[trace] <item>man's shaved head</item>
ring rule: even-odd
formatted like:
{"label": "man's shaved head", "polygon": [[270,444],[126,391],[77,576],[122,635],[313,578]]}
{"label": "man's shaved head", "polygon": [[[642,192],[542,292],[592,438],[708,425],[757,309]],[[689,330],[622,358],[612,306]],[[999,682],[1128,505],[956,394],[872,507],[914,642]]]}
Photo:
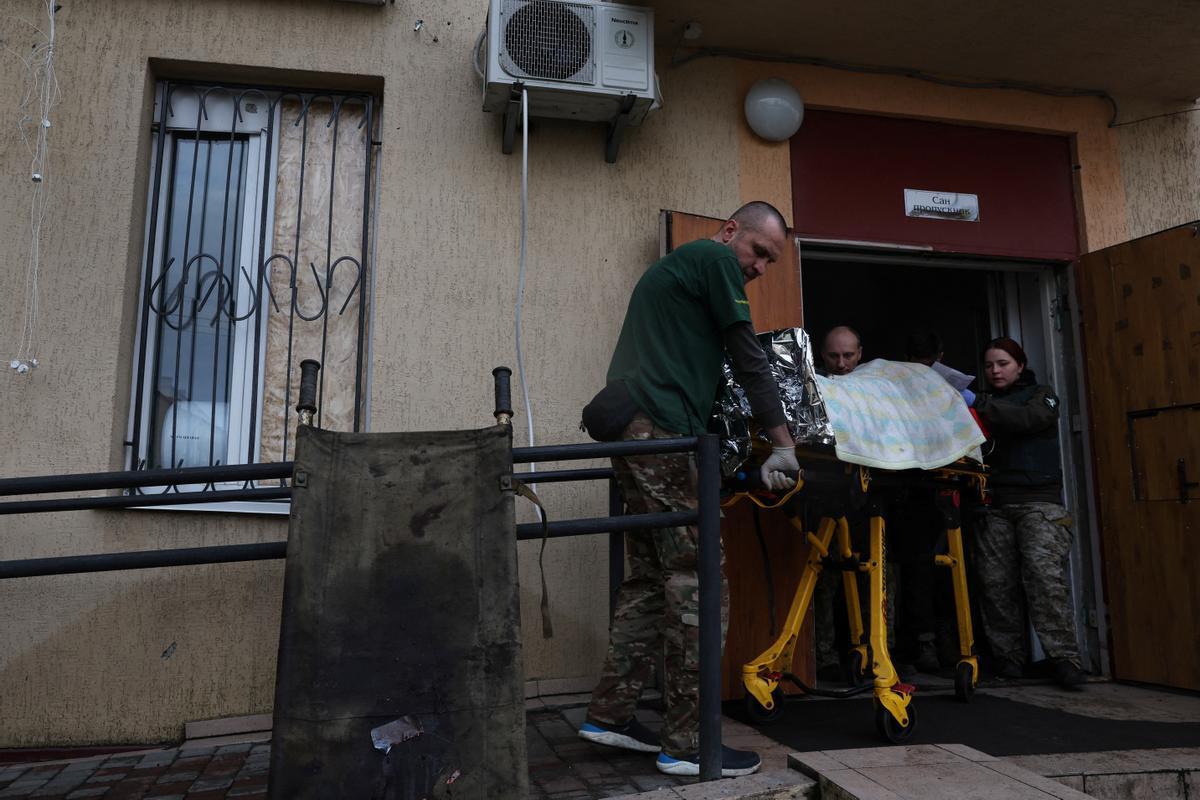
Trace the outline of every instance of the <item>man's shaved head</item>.
{"label": "man's shaved head", "polygon": [[744,282],[748,283],[764,274],[768,265],[775,262],[781,255],[786,245],[787,235],[786,221],[775,207],[765,201],[754,201],[744,205],[722,224],[721,228],[712,239],[731,248],[743,273]]}
{"label": "man's shaved head", "polygon": [[787,228],[787,223],[780,211],[772,205],[764,201],[752,201],[739,208],[730,218],[736,221],[741,226],[761,231],[774,224],[778,226],[780,230],[786,232]]}
{"label": "man's shaved head", "polygon": [[838,326],[831,329],[824,338],[820,354],[826,370],[833,375],[843,375],[848,374],[856,368],[861,360],[862,353],[861,340],[858,332],[848,326]]}

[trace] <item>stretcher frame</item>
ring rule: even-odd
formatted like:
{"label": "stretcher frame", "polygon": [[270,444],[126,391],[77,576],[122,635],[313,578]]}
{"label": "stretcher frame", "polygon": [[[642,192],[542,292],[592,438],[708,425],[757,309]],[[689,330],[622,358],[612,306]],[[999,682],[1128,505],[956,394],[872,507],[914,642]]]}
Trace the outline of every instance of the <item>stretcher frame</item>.
{"label": "stretcher frame", "polygon": [[[783,680],[795,684],[807,694],[844,698],[873,690],[876,729],[885,740],[897,744],[908,741],[916,727],[916,711],[911,705],[915,687],[902,682],[891,660],[887,642],[886,607],[886,527],[880,498],[871,491],[875,488],[934,488],[945,534],[945,552],[934,553],[934,564],[951,570],[960,655],[955,671],[956,698],[968,703],[978,681],[979,669],[974,644],[961,526],[961,494],[967,489],[982,500],[986,497],[986,470],[982,465],[964,458],[940,469],[891,471],[846,464],[824,449],[798,447],[796,453],[805,470],[795,489],[776,505],[766,505],[750,491],[735,491],[725,506],[748,497],[762,507],[781,507],[793,528],[809,542],[809,553],[780,634],[766,650],[743,666],[746,710],[753,721],[765,724],[780,719],[784,710]],[[829,568],[841,570],[850,634],[849,660],[854,686],[844,690],[820,689],[806,685],[791,669],[799,637],[820,573]],[[866,554],[853,552],[846,511],[865,506],[869,517],[869,540]],[[814,497],[821,517],[816,532],[806,531],[797,506],[799,498]],[[864,634],[857,576],[860,571],[868,574],[868,631]]]}

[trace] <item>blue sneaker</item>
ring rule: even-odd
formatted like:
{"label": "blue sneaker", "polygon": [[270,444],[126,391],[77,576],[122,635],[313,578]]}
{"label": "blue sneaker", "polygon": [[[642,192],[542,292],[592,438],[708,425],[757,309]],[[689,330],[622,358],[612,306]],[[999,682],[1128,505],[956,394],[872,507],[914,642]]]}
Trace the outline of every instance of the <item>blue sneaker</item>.
{"label": "blue sneaker", "polygon": [[[721,777],[735,777],[749,775],[758,771],[761,766],[761,758],[756,752],[736,750],[723,745]],[[657,769],[661,772],[672,775],[696,776],[700,774],[698,754],[680,757],[672,757],[664,752],[659,754],[656,764]]]}
{"label": "blue sneaker", "polygon": [[659,752],[661,748],[659,736],[632,717],[628,722],[620,726],[605,725],[588,720],[581,727],[578,732],[580,738],[600,744],[641,752]]}

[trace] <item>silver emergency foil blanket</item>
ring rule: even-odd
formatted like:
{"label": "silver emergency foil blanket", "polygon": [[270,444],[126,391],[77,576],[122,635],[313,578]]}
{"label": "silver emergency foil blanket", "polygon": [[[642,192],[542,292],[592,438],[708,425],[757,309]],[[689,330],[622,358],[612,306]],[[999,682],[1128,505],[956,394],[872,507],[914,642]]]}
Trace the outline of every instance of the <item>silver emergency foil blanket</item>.
{"label": "silver emergency foil blanket", "polygon": [[[758,337],[766,353],[772,374],[778,387],[789,430],[798,444],[829,445],[835,442],[833,431],[815,379],[816,375],[810,339],[802,327],[775,331]],[[709,429],[720,434],[722,471],[727,476],[732,475],[750,455],[752,411],[744,391],[736,381],[729,361],[724,364],[724,385],[718,395]]]}

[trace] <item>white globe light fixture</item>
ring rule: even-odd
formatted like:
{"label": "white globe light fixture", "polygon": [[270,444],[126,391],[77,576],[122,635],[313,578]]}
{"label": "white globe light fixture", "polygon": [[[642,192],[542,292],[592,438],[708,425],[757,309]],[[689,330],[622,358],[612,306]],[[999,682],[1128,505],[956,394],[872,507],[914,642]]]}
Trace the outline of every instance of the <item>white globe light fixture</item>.
{"label": "white globe light fixture", "polygon": [[788,82],[780,78],[768,78],[756,82],[747,93],[744,104],[744,112],[749,126],[758,136],[769,141],[786,141],[794,135],[802,123],[804,112],[803,100],[797,90]]}

